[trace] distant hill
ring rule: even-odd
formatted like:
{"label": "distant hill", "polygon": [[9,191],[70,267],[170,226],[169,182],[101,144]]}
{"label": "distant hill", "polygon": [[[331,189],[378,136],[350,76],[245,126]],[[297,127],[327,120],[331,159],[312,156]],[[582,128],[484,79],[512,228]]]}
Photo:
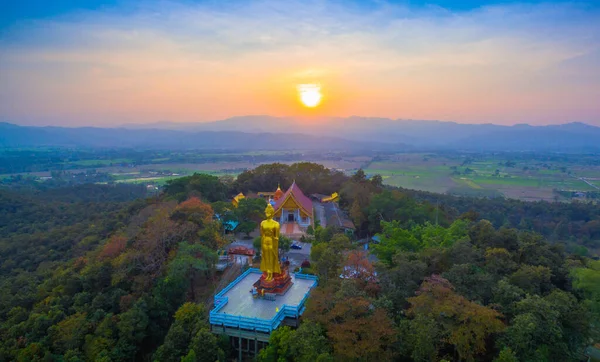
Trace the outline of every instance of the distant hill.
{"label": "distant hill", "polygon": [[600,151],[600,128],[581,123],[571,123],[562,125],[537,127],[522,125],[500,128],[491,133],[477,136],[472,135],[449,145],[458,148],[463,147],[467,144],[471,149],[494,150],[511,150],[534,151],[539,150],[577,152],[596,152]]}
{"label": "distant hill", "polygon": [[396,144],[401,143],[425,150],[454,149],[480,151],[500,151],[504,150],[521,151],[600,151],[600,128],[582,123],[570,123],[561,125],[543,126],[518,125],[508,126],[489,124],[463,124],[451,122],[354,117],[309,119],[283,118],[257,115],[231,118],[219,121],[202,123],[176,123],[164,122],[147,125],[126,125],[125,128],[146,128],[173,129],[189,131],[234,131],[257,133],[265,132],[286,133],[301,133],[316,136],[333,136],[349,140]]}
{"label": "distant hill", "polygon": [[572,123],[548,126],[534,126],[523,124],[508,126],[488,124],[462,124],[451,122],[352,117],[308,119],[282,118],[267,116],[243,116],[214,122],[196,123],[178,123],[164,122],[149,124],[131,124],[116,128],[103,128],[23,127],[7,123],[0,123],[0,146],[19,147],[34,146],[121,147],[187,149],[259,150],[351,150],[400,151],[416,150],[515,151],[600,152],[600,128],[582,123]]}
{"label": "distant hill", "polygon": [[38,147],[42,146],[55,147],[125,148],[203,149],[218,150],[342,150],[350,151],[375,150],[387,151],[394,150],[408,150],[405,145],[370,141],[358,142],[337,137],[327,136],[314,136],[292,133],[250,133],[234,131],[202,131],[186,130],[152,129],[102,128],[89,127],[75,128],[53,127],[23,127],[8,123],[0,123],[0,147]]}

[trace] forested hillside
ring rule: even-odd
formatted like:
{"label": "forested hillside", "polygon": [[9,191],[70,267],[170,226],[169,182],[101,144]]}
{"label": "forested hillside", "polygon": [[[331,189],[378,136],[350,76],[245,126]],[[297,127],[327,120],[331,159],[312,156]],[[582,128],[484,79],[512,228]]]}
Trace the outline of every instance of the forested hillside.
{"label": "forested hillside", "polygon": [[209,333],[207,318],[212,296],[222,280],[215,268],[218,250],[227,245],[221,222],[214,217],[215,212],[249,225],[261,219],[263,204],[247,201],[233,212],[229,198],[239,192],[272,190],[296,180],[306,194],[340,192],[342,204],[359,228],[358,235],[379,234],[380,243],[371,245],[371,255],[364,254],[355,241],[328,228],[315,227],[309,272],[319,275],[319,286],[309,300],[303,324],[295,331],[280,327],[273,335],[270,346],[261,352],[259,360],[325,361],[330,360],[436,360],[561,361],[576,360],[586,345],[599,340],[600,292],[600,266],[597,261],[568,252],[575,246],[599,240],[592,232],[588,239],[569,233],[550,241],[532,231],[538,219],[547,219],[546,207],[570,223],[588,223],[598,219],[597,205],[504,203],[505,218],[511,219],[517,207],[524,209],[516,226],[487,217],[504,201],[440,197],[439,206],[432,195],[385,188],[377,176],[367,179],[362,171],[350,177],[314,164],[304,163],[288,166],[274,163],[243,173],[235,180],[199,174],[172,180],[160,196],[144,200],[136,190],[125,186],[90,185],[34,191],[0,190],[0,256],[0,361],[182,361],[229,360],[229,343]]}
{"label": "forested hillside", "polygon": [[447,228],[430,225],[418,225],[408,229],[401,227],[397,221],[385,223],[380,242],[372,248],[379,261],[373,263],[366,253],[354,246],[346,236],[317,231],[311,254],[311,270],[319,276],[319,285],[309,300],[302,325],[296,330],[280,327],[271,337],[271,344],[260,353],[259,361],[295,360],[299,361],[370,360],[435,361],[576,361],[583,357],[583,348],[599,338],[600,262],[566,254],[560,246],[550,244],[538,235],[511,229],[496,230],[486,221],[474,222],[459,219]]}
{"label": "forested hillside", "polygon": [[[168,198],[130,200],[131,186],[82,185],[86,192],[80,194],[77,189],[58,189],[34,193],[17,193],[2,190],[1,250],[3,258],[0,291],[0,360],[13,361],[55,360],[73,361],[92,360],[115,361],[146,360],[161,345],[173,320],[194,318],[194,328],[201,328],[207,309],[200,305],[190,306],[189,313],[175,311],[186,301],[206,301],[215,287],[214,272],[215,250],[224,243],[217,224],[213,221],[212,207],[195,197],[181,203]],[[89,202],[96,196],[102,196],[105,201]]]}
{"label": "forested hillside", "polygon": [[569,251],[583,255],[596,256],[600,255],[600,205],[591,201],[574,201],[569,203],[540,201],[536,202],[528,202],[512,199],[495,198],[491,199],[483,198],[460,197],[409,190],[399,189],[402,193],[420,201],[425,201],[432,205],[438,205],[442,213],[450,220],[463,216],[474,220],[485,219],[491,222],[496,228],[507,227],[533,231],[545,236],[547,240],[566,244]]}

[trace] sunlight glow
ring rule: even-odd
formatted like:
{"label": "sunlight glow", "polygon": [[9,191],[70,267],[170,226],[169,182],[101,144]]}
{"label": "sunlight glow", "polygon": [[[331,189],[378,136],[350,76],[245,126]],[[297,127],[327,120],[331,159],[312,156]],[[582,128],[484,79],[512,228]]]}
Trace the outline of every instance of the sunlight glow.
{"label": "sunlight glow", "polygon": [[322,97],[321,90],[321,86],[317,84],[298,84],[298,90],[300,101],[307,107],[313,108],[320,104]]}

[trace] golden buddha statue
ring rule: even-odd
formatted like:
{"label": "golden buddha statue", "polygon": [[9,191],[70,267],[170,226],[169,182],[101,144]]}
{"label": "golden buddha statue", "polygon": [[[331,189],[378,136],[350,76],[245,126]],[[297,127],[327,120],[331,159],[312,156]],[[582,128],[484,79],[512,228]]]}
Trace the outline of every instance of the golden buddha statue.
{"label": "golden buddha statue", "polygon": [[271,204],[267,205],[265,212],[267,219],[262,221],[260,225],[261,245],[261,251],[262,257],[260,266],[260,270],[267,274],[265,280],[269,281],[273,280],[273,273],[281,273],[278,251],[280,228],[279,223],[273,219],[275,210]]}

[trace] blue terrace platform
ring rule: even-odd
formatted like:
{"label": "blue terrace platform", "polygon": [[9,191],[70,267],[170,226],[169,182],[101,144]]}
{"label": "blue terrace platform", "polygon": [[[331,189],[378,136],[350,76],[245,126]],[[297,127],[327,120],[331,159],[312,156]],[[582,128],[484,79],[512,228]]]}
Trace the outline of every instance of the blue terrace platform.
{"label": "blue terrace platform", "polygon": [[317,285],[317,276],[296,273],[291,275],[293,284],[284,295],[277,295],[274,301],[254,297],[251,292],[253,285],[263,273],[258,269],[252,268],[246,271],[214,297],[214,308],[209,315],[209,321],[213,332],[239,337],[243,334],[246,338],[253,334],[247,333],[252,331],[256,335],[262,335],[258,340],[268,339],[269,334],[287,319],[297,320],[304,311],[306,301],[312,288]]}

